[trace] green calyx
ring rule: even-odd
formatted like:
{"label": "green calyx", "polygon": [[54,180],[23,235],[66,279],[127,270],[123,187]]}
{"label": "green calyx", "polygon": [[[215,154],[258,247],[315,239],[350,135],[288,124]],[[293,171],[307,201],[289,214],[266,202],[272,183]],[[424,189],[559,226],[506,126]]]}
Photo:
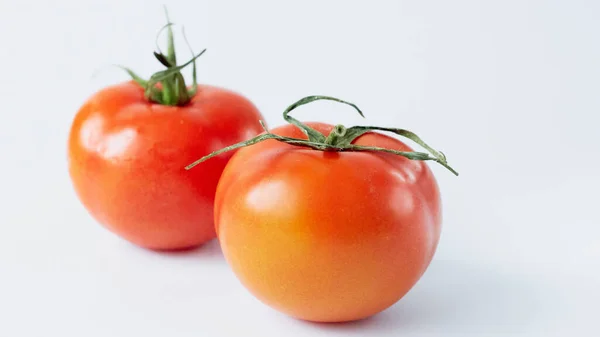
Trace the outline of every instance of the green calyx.
{"label": "green calyx", "polygon": [[[434,150],[413,132],[403,129],[372,126],[355,126],[348,128],[337,124],[327,136],[292,117],[288,114],[297,107],[319,100],[328,100],[346,104],[352,107],[364,118],[362,111],[354,104],[337,98],[326,96],[309,96],[301,99],[287,108],[283,113],[284,120],[300,129],[307,136],[308,140],[281,136],[271,133],[262,121],[260,122],[266,132],[251,139],[218,150],[199,159],[185,167],[188,170],[209,159],[229,151],[248,146],[267,140],[272,139],[293,145],[310,148],[321,151],[369,151],[389,153],[405,157],[412,160],[434,161],[445,167],[458,177],[458,172],[448,165],[446,157],[442,152]],[[393,133],[411,140],[425,149],[428,152],[401,151],[379,147],[356,145],[352,142],[362,135],[372,131],[384,131]]]}
{"label": "green calyx", "polygon": [[[198,88],[197,79],[196,65],[195,61],[207,50],[205,49],[195,56],[192,50],[193,58],[181,65],[177,65],[177,61],[174,43],[172,25],[165,7],[165,14],[167,19],[167,23],[159,32],[159,36],[166,28],[168,36],[168,47],[166,56],[158,47],[154,54],[155,58],[167,69],[155,73],[147,80],[142,78],[128,68],[119,66],[127,72],[134,81],[144,88],[146,98],[152,102],[164,105],[177,106],[183,106],[189,103],[196,93]],[[191,64],[193,67],[193,83],[190,89],[187,85],[180,71]],[[183,30],[183,36],[189,48],[189,45]]]}

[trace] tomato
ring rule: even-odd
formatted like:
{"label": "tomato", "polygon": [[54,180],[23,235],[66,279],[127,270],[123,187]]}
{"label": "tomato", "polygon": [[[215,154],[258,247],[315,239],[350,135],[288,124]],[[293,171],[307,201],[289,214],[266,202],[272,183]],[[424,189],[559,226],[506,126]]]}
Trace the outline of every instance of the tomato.
{"label": "tomato", "polygon": [[[300,319],[321,322],[336,322],[356,320],[373,315],[389,307],[405,295],[423,274],[433,257],[440,237],[441,223],[440,193],[435,178],[425,162],[379,151],[323,151],[309,147],[299,146],[273,139],[264,140],[240,149],[227,164],[219,183],[215,203],[215,221],[217,234],[227,262],[241,282],[259,300],[284,313]],[[403,142],[380,133],[367,132],[352,141],[352,145],[374,147],[409,152],[414,151]],[[270,134],[296,139],[306,140],[308,136],[295,125],[290,124],[273,129]],[[331,134],[335,126],[317,122],[304,124],[324,135]]]}
{"label": "tomato", "polygon": [[195,171],[186,171],[184,166],[199,155],[207,154],[223,146],[242,141],[263,131],[259,121],[263,117],[250,100],[230,90],[208,85],[186,87],[179,71],[182,66],[175,67],[173,50],[169,56],[157,54],[162,63],[169,63],[166,71],[157,74],[164,77],[153,86],[133,75],[135,81],[128,81],[107,87],[97,92],[86,101],[77,113],[72,124],[68,141],[68,155],[69,171],[75,191],[84,206],[95,219],[111,231],[139,246],[160,250],[184,249],[197,246],[215,237],[213,218],[214,196],[218,180],[232,153],[227,153]]}

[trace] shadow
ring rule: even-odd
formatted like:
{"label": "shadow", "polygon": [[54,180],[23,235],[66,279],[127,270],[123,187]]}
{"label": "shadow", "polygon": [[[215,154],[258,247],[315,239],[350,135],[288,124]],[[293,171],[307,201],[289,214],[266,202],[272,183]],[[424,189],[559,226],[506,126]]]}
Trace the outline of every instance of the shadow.
{"label": "shadow", "polygon": [[540,286],[528,283],[517,275],[505,274],[493,269],[469,265],[453,261],[434,261],[423,277],[409,293],[392,307],[374,316],[358,321],[346,323],[311,323],[315,328],[342,332],[361,331],[369,334],[416,331],[426,333],[456,334],[461,335],[470,333],[479,334],[494,332],[500,332],[511,334],[528,330],[528,327],[536,321],[538,313],[543,311],[544,306],[538,293]]}
{"label": "shadow", "polygon": [[129,247],[144,253],[150,253],[160,257],[173,258],[180,258],[185,260],[190,259],[198,260],[199,259],[204,259],[213,260],[211,259],[223,260],[224,258],[220,245],[217,239],[213,239],[197,247],[174,250],[156,250],[148,249],[131,244],[129,244]]}
{"label": "shadow", "polygon": [[[319,322],[305,321],[301,321],[315,328],[324,330],[343,331],[358,331],[362,329],[369,330],[369,326],[373,326],[377,322],[373,322],[379,317],[377,315],[354,321],[344,322]],[[374,330],[367,332],[373,332]]]}
{"label": "shadow", "polygon": [[156,253],[168,256],[186,256],[191,255],[195,256],[216,257],[222,256],[222,253],[220,245],[217,239],[213,239],[205,243],[200,246],[196,247],[176,250],[162,251],[156,251]]}

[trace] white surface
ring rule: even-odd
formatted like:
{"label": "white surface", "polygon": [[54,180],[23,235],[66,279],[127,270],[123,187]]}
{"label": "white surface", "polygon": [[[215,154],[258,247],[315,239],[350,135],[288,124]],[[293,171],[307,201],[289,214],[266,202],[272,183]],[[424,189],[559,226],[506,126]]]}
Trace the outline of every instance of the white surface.
{"label": "white surface", "polygon": [[[110,64],[126,64],[145,76],[159,68],[151,55],[155,33],[164,22],[160,1],[0,1],[1,54],[0,109],[1,196],[4,204],[0,213],[0,336],[115,336],[465,336],[600,336],[600,235],[599,198],[600,46],[598,42],[600,1],[552,1],[174,1],[168,3],[173,21],[184,24],[194,49],[209,48],[198,64],[202,82],[226,86],[249,96],[265,114],[270,125],[281,124],[280,112],[296,99],[309,94],[327,94],[351,100],[364,109],[369,123],[411,128],[444,152],[462,175],[458,178],[433,165],[444,199],[444,227],[440,246],[432,266],[414,289],[398,304],[372,319],[345,325],[319,325],[296,321],[270,310],[248,294],[229,271],[215,242],[188,254],[157,254],[138,249],[111,235],[90,219],[73,194],[65,168],[66,138],[71,119],[81,103],[98,88],[127,78]],[[362,122],[347,108],[328,103],[316,103],[297,112],[304,119],[353,124]]]}

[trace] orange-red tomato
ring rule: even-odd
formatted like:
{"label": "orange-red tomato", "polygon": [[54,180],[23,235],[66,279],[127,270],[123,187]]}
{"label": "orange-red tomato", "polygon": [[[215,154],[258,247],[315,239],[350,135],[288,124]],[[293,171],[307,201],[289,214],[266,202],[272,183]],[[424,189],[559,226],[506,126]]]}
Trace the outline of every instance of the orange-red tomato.
{"label": "orange-red tomato", "polygon": [[[441,219],[440,196],[435,179],[425,162],[381,152],[324,152],[270,140],[239,149],[226,166],[218,186],[215,203],[215,221],[217,234],[227,261],[243,285],[260,300],[274,308],[294,317],[310,321],[333,322],[356,320],[373,315],[389,307],[405,295],[424,273],[434,255],[440,234]],[[398,139],[377,133],[367,133],[355,140],[353,144],[375,146],[403,151],[413,151]],[[271,130],[275,135],[306,139],[305,135],[291,124]],[[306,123],[327,136],[333,127],[321,123]]]}
{"label": "orange-red tomato", "polygon": [[144,95],[144,89],[135,82],[127,82],[105,88],[92,96],[79,110],[73,122],[68,142],[69,172],[79,199],[94,218],[113,232],[133,243],[146,248],[165,250],[190,248],[199,245],[215,237],[213,218],[214,195],[219,178],[232,153],[222,155],[196,170],[186,171],[184,167],[192,160],[225,146],[241,141],[258,134],[263,130],[259,123],[262,117],[257,109],[248,99],[228,90],[211,86],[201,85],[191,101],[183,106],[170,106],[151,102]]}

